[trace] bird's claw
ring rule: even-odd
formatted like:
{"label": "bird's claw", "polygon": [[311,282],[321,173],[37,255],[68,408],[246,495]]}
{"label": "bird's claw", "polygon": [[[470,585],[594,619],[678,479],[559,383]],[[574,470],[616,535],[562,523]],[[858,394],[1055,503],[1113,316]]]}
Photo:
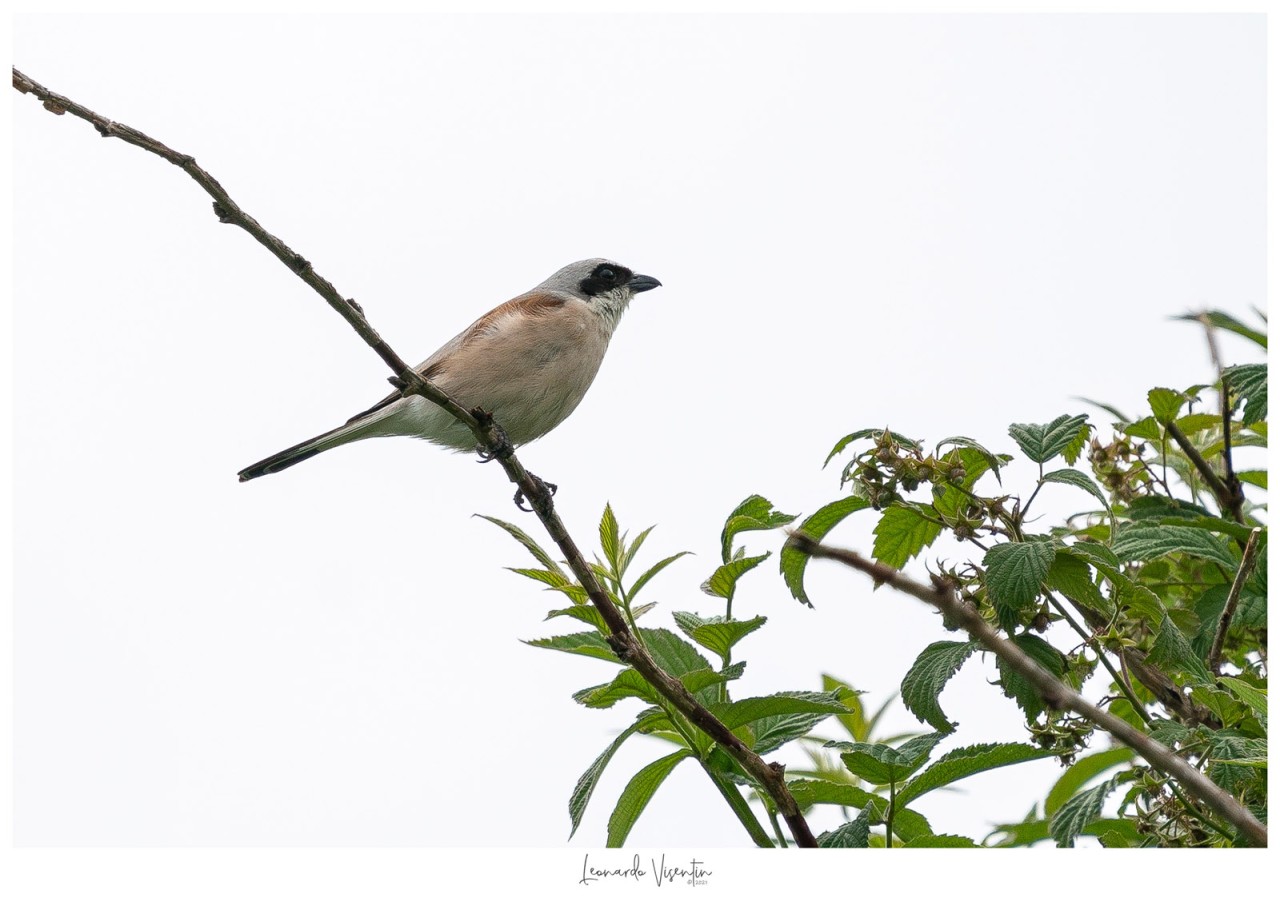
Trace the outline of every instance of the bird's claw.
{"label": "bird's claw", "polygon": [[[534,505],[542,501],[542,496],[527,497],[523,489],[518,489],[515,494],[514,502],[521,511],[530,512],[537,510]],[[548,505],[551,497],[555,495],[558,488],[556,484],[545,481],[530,473],[530,477],[538,488],[540,493],[542,489],[546,490],[545,498]],[[530,506],[525,505],[526,500],[530,501]]]}

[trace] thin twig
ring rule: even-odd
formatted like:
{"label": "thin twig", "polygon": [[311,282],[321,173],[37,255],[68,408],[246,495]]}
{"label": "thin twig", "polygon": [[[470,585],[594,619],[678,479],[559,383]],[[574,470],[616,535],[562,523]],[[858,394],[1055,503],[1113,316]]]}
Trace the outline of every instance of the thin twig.
{"label": "thin twig", "polygon": [[974,638],[1034,686],[1049,707],[1068,708],[1108,732],[1143,757],[1155,768],[1179,781],[1190,793],[1233,825],[1246,840],[1261,846],[1267,845],[1267,830],[1247,808],[1172,751],[1116,716],[1099,708],[1065,685],[1012,642],[1003,638],[970,606],[957,598],[953,589],[938,577],[929,585],[915,581],[894,568],[865,558],[849,550],[825,547],[803,533],[792,532],[789,545],[813,557],[833,559],[869,575],[876,584],[887,584],[897,590],[916,597],[941,611],[947,620],[959,623]]}
{"label": "thin twig", "polygon": [[631,665],[677,710],[724,748],[773,798],[800,847],[817,847],[817,842],[785,782],[783,764],[765,762],[692,696],[682,683],[658,666],[601,586],[555,510],[550,493],[543,482],[531,476],[515,456],[496,421],[481,409],[467,410],[405,363],[375,331],[359,307],[341,296],[329,281],[317,274],[310,263],[269,232],[235,203],[219,183],[188,155],[179,153],[137,130],[108,119],[66,97],[56,94],[13,68],[13,86],[20,92],[36,96],[50,112],[60,115],[68,113],[91,123],[103,137],[114,137],[152,153],[181,168],[214,198],[214,210],[220,221],[240,226],[327,301],[382,358],[401,382],[403,395],[417,394],[441,406],[472,431],[480,446],[499,461],[510,480],[519,487],[609,628],[611,647],[623,662]]}
{"label": "thin twig", "polygon": [[1233,581],[1217,627],[1208,657],[1208,666],[1215,676],[1221,675],[1221,655],[1228,630],[1237,608],[1244,582],[1252,571],[1259,536],[1263,528],[1255,527],[1251,532],[1245,546],[1240,564]]}
{"label": "thin twig", "polygon": [[[1218,475],[1199,451],[1173,420],[1163,425],[1195,467],[1214,494],[1221,509],[1232,516],[1240,525],[1245,523],[1243,512],[1243,495],[1237,482],[1235,489],[1231,489]],[[1228,431],[1230,420],[1226,421]]]}

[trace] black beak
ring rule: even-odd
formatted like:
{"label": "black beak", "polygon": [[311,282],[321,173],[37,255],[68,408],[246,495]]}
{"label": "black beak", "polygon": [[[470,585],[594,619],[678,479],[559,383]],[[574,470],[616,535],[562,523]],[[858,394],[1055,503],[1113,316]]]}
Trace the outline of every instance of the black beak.
{"label": "black beak", "polygon": [[641,274],[636,274],[628,281],[627,285],[630,289],[632,293],[639,293],[653,289],[662,285],[660,281],[655,278]]}

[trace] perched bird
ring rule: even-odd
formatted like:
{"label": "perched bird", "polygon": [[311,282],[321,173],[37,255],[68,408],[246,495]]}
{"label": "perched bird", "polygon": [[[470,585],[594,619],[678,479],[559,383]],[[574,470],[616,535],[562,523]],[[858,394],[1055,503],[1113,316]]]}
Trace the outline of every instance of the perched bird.
{"label": "perched bird", "polygon": [[[614,330],[634,295],[661,286],[658,280],[604,259],[590,259],[567,265],[532,290],[494,308],[438,350],[415,369],[466,408],[479,407],[492,414],[514,447],[536,440],[555,428],[578,406],[597,373]],[[441,407],[417,395],[403,396],[397,392],[336,428],[262,460],[238,472],[242,482],[282,470],[337,446],[370,437],[407,436],[425,439],[458,451],[476,448],[473,433]]]}

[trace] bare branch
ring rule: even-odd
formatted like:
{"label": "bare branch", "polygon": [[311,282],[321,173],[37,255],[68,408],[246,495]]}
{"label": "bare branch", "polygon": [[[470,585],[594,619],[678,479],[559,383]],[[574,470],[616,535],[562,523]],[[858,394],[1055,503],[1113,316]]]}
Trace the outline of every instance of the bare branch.
{"label": "bare branch", "polygon": [[1244,549],[1241,561],[1224,606],[1208,657],[1208,665],[1215,676],[1221,675],[1221,655],[1228,630],[1237,608],[1243,585],[1253,568],[1258,540],[1262,528],[1256,526],[1251,532]]}
{"label": "bare branch", "polygon": [[785,782],[783,765],[766,762],[751,750],[689,692],[680,681],[662,669],[631,630],[598,581],[554,509],[551,495],[542,481],[530,475],[513,453],[497,421],[480,409],[467,410],[405,363],[371,326],[359,305],[345,298],[301,256],[269,232],[235,203],[222,186],[188,155],[179,153],[140,131],[108,119],[66,97],[56,94],[13,68],[13,86],[21,93],[34,94],[50,112],[60,115],[68,113],[93,124],[102,136],[118,138],[160,157],[184,170],[214,199],[213,209],[221,222],[234,224],[247,232],[325,299],[390,367],[404,395],[417,394],[439,405],[472,430],[480,446],[497,460],[527,499],[610,630],[609,644],[621,660],[635,668],[671,705],[719,744],[769,793],[789,826],[795,843],[802,847],[817,847],[817,842]]}
{"label": "bare branch", "polygon": [[[1220,478],[1200,452],[1174,422],[1170,421],[1164,426],[1190,460],[1212,491],[1222,511],[1230,515],[1239,523],[1244,524],[1243,505],[1243,495],[1238,481],[1231,487]],[[1229,415],[1223,415],[1228,434],[1230,425]]]}
{"label": "bare branch", "polygon": [[1155,768],[1177,780],[1194,796],[1234,826],[1250,842],[1262,846],[1267,845],[1267,830],[1247,808],[1172,751],[1116,716],[1097,707],[1066,686],[1013,643],[1001,637],[974,608],[957,598],[952,588],[939,578],[929,585],[915,581],[894,568],[865,558],[853,551],[826,547],[800,532],[792,532],[789,542],[791,546],[816,558],[832,559],[867,574],[878,584],[885,584],[920,599],[942,612],[946,619],[960,624],[977,641],[1035,686],[1046,704],[1054,708],[1068,708],[1102,728],[1143,757]]}

